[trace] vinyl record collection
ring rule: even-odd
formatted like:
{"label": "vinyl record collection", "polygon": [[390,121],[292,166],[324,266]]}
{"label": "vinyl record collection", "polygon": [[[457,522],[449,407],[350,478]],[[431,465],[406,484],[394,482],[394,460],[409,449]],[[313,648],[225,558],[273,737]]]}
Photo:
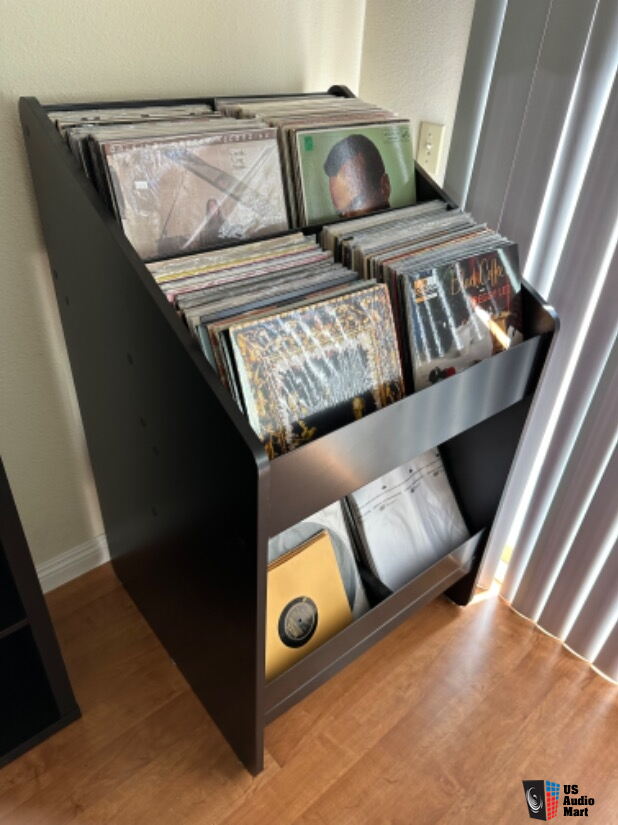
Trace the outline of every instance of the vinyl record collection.
{"label": "vinyl record collection", "polygon": [[414,207],[324,227],[321,244],[362,277],[375,279],[388,287],[396,322],[409,391],[418,391],[467,368],[522,341],[521,286],[516,245],[459,209],[447,210],[443,202],[434,201]]}
{"label": "vinyl record collection", "polygon": [[276,131],[257,120],[239,122],[211,111],[197,111],[191,106],[185,117],[169,120],[147,117],[137,122],[109,122],[113,115],[107,113],[108,121],[103,125],[100,120],[73,127],[57,121],[71,149],[93,181],[121,224],[126,235],[143,259],[190,252],[214,244],[264,235],[287,229],[288,225],[279,160]]}
{"label": "vinyl record collection", "polygon": [[[272,573],[288,563],[294,566],[304,563],[307,567],[302,575],[292,576],[286,591],[285,605],[303,614],[298,616],[298,634],[309,643],[311,630],[324,611],[330,611],[334,602],[338,603],[337,620],[322,628],[323,642],[370,609],[371,605],[399,589],[467,540],[470,535],[452,491],[438,450],[434,448],[310,517],[269,541],[268,595],[270,600]],[[284,611],[267,614],[267,678],[271,678],[311,651],[316,643],[305,649],[301,643],[291,644],[280,627]],[[340,596],[335,600],[330,594],[334,573],[321,568],[314,551],[306,552],[313,542],[324,536],[329,539],[338,573],[337,578],[346,598],[345,607]]]}
{"label": "vinyl record collection", "polygon": [[415,184],[410,122],[389,111],[355,98],[327,97],[261,99],[218,99],[217,106],[224,114],[239,118],[257,118],[277,129],[291,224],[297,226],[316,224],[338,217],[351,217],[371,211],[412,204],[415,200]]}
{"label": "vinyl record collection", "polygon": [[385,285],[368,281],[333,261],[332,254],[322,251],[314,238],[300,234],[150,265],[151,272],[199,340],[206,355],[263,442],[271,459],[404,396],[403,384],[390,305]]}
{"label": "vinyl record collection", "polygon": [[[216,111],[204,104],[54,112],[50,115],[86,174],[92,180],[165,295],[185,324],[273,459],[509,348],[523,339],[517,249],[513,243],[465,213],[438,200],[416,204],[410,122],[357,99],[317,96],[215,100]],[[266,677],[273,678],[470,537],[437,449],[432,449],[269,540]],[[325,223],[319,235],[286,229]]]}
{"label": "vinyl record collection", "polygon": [[122,226],[125,233],[143,259],[185,254],[212,246],[268,235],[294,227],[410,204],[415,202],[414,166],[409,121],[381,108],[358,100],[321,95],[300,97],[216,100],[218,111],[205,104],[170,106],[166,117],[165,106],[49,112],[74,155]]}

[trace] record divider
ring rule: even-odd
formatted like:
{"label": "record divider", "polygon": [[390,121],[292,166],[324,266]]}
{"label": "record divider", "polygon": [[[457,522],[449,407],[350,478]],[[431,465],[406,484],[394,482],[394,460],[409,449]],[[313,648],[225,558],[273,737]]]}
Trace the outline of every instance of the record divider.
{"label": "record divider", "polygon": [[[518,346],[269,462],[263,447],[89,181],[85,177],[47,116],[47,110],[114,106],[118,102],[46,105],[30,97],[20,99],[20,116],[62,324],[112,560],[116,574],[244,765],[255,775],[263,769],[264,726],[349,663],[425,603],[443,593],[462,606],[469,601],[534,393],[559,329],[557,315],[527,283],[523,286],[525,341]],[[433,446],[438,446],[471,538],[267,685],[264,668],[267,552],[268,538]],[[417,200],[440,198],[455,206],[417,165]],[[215,101],[214,97],[119,102],[125,106]],[[353,96],[345,86],[332,86],[330,93]]]}

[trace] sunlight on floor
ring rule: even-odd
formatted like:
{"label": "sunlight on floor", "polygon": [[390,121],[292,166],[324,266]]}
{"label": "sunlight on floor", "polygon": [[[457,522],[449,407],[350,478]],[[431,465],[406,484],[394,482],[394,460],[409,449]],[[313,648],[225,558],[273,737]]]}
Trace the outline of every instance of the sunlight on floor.
{"label": "sunlight on floor", "polygon": [[472,599],[470,603],[475,604],[499,595],[502,582],[503,582],[508,562],[503,553],[503,555],[498,566],[494,580],[489,588],[479,591]]}
{"label": "sunlight on floor", "polygon": [[500,587],[500,582],[495,578],[490,588],[481,590],[474,595],[469,604],[476,604],[482,602],[499,595]]}

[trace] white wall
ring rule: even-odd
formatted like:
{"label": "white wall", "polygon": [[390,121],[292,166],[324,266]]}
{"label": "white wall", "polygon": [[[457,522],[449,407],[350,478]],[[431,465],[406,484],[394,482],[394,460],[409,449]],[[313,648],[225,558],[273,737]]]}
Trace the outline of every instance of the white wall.
{"label": "white wall", "polygon": [[53,102],[271,91],[321,90],[338,81],[357,91],[365,0],[314,0],[300,3],[283,0],[133,0],[124,3],[100,0],[0,0],[0,195],[2,207],[0,226],[0,343],[2,356],[0,396],[0,447],[34,559],[39,564],[90,539],[103,531],[51,282],[17,118],[17,100],[20,95],[35,95],[43,102]]}
{"label": "white wall", "polygon": [[360,88],[360,94],[365,99],[379,102],[410,118],[416,153],[420,120],[441,123],[446,125],[442,157],[436,178],[442,184],[449,148],[474,5],[474,0],[367,0]]}

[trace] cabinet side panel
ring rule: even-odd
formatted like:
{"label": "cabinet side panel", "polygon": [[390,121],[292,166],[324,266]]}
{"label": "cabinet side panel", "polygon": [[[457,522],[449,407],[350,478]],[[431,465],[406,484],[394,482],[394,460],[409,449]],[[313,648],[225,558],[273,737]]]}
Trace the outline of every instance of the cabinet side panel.
{"label": "cabinet side panel", "polygon": [[[496,515],[519,442],[531,402],[531,396],[527,396],[518,403],[440,445],[440,451],[453,488],[470,531],[474,533],[484,526],[491,525]],[[471,572],[448,591],[447,595],[459,604],[466,604],[473,594],[482,558],[482,552],[475,558]]]}
{"label": "cabinet side panel", "polygon": [[263,661],[266,537],[260,533],[266,501],[267,463],[263,451],[236,408],[219,387],[214,375],[117,226],[82,176],[36,100],[21,99],[24,134],[70,360],[113,563],[119,577],[242,761],[254,772],[261,770],[263,741]]}

